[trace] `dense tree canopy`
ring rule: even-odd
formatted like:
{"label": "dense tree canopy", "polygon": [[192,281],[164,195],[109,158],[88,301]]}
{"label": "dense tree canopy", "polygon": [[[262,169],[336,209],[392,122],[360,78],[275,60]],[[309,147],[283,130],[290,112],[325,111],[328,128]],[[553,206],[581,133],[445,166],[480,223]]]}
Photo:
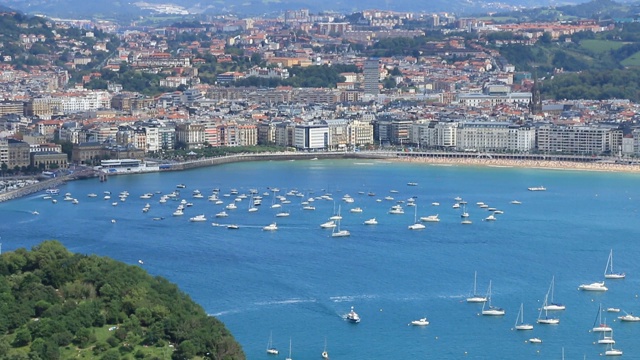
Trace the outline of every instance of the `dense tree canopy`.
{"label": "dense tree canopy", "polygon": [[189,359],[195,356],[206,356],[210,359],[245,359],[244,352],[221,322],[207,314],[175,285],[160,277],[152,277],[139,267],[126,265],[107,258],[69,253],[58,241],[46,241],[29,251],[24,249],[3,253],[0,257],[0,359],[61,359],[73,357],[104,359],[129,358],[129,352],[137,358],[165,358],[157,354],[172,354],[172,359]]}

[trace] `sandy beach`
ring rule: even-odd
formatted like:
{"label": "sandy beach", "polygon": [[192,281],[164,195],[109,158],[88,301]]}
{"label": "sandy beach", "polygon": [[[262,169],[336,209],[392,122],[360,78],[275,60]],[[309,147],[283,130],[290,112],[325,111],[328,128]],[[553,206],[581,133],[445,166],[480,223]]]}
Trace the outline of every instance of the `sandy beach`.
{"label": "sandy beach", "polygon": [[415,163],[420,163],[436,165],[478,166],[495,167],[513,167],[537,169],[586,171],[613,172],[640,173],[640,165],[631,165],[599,162],[597,163],[591,163],[564,161],[540,160],[512,160],[500,159],[478,158],[446,158],[424,157],[399,157],[396,161]]}

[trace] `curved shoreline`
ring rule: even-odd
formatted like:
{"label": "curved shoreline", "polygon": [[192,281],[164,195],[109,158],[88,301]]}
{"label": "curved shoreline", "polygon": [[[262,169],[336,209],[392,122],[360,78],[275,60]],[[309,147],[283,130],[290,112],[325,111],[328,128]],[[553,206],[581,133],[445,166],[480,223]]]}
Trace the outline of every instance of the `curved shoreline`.
{"label": "curved shoreline", "polygon": [[[242,154],[195,160],[179,163],[171,164],[169,168],[157,170],[115,174],[107,175],[142,174],[153,172],[179,171],[238,162],[276,160],[281,161],[296,160],[339,159],[374,159],[390,161],[423,164],[438,166],[472,166],[494,168],[516,168],[570,171],[640,173],[640,164],[623,164],[582,157],[575,161],[557,160],[553,157],[527,155],[517,156],[484,154],[480,155],[463,153],[410,153],[391,151],[372,151],[370,152],[332,152],[300,153],[296,152],[284,153]],[[0,194],[0,203],[29,195],[66,182],[85,178],[75,178],[69,176],[45,181],[12,191]]]}
{"label": "curved shoreline", "polygon": [[579,162],[546,160],[516,160],[500,159],[478,158],[445,158],[423,157],[398,157],[395,161],[414,163],[421,163],[435,165],[476,166],[484,167],[505,168],[514,168],[537,169],[568,171],[610,172],[633,173],[640,173],[640,165],[632,165],[611,163],[599,162]]}

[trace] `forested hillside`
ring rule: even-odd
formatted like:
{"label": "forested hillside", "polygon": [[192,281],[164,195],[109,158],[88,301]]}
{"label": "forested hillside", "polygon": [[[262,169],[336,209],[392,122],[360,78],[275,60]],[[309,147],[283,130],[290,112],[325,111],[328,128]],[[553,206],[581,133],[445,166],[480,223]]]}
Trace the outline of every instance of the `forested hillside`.
{"label": "forested hillside", "polygon": [[54,359],[189,359],[193,358],[234,360],[245,358],[243,351],[223,323],[207,314],[175,285],[160,277],[152,277],[139,267],[127,265],[108,258],[69,253],[58,241],[46,241],[29,251],[24,249],[3,253],[0,257],[0,360]]}

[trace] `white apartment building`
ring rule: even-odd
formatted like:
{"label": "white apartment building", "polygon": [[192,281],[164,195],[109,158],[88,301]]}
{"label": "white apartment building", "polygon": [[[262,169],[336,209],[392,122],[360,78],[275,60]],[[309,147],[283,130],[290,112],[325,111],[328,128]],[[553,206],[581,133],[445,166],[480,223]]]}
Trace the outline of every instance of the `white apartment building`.
{"label": "white apartment building", "polygon": [[612,127],[600,126],[568,126],[542,125],[537,130],[537,146],[539,151],[544,152],[558,152],[580,154],[600,154],[604,152],[611,151],[615,153],[619,151],[618,146],[622,144],[622,131]]}
{"label": "white apartment building", "polygon": [[476,107],[480,105],[493,106],[500,104],[507,103],[527,105],[531,102],[532,96],[532,92],[512,92],[502,95],[490,95],[482,93],[461,93],[457,95],[457,100],[459,104],[465,106]]}
{"label": "white apartment building", "polygon": [[368,121],[353,120],[348,126],[347,129],[348,132],[347,143],[352,146],[359,146],[366,145],[374,143],[374,132],[373,125]]}
{"label": "white apartment building", "polygon": [[458,125],[456,137],[456,149],[463,151],[515,151],[526,152],[535,149],[535,129],[528,127],[522,127],[506,122],[462,122]]}
{"label": "white apartment building", "polygon": [[294,147],[303,150],[318,150],[327,149],[329,146],[329,127],[326,125],[316,125],[304,124],[302,125],[296,125],[294,129]]}
{"label": "white apartment building", "polygon": [[8,142],[6,138],[0,138],[0,164],[4,163],[8,165],[9,161],[9,151]]}

